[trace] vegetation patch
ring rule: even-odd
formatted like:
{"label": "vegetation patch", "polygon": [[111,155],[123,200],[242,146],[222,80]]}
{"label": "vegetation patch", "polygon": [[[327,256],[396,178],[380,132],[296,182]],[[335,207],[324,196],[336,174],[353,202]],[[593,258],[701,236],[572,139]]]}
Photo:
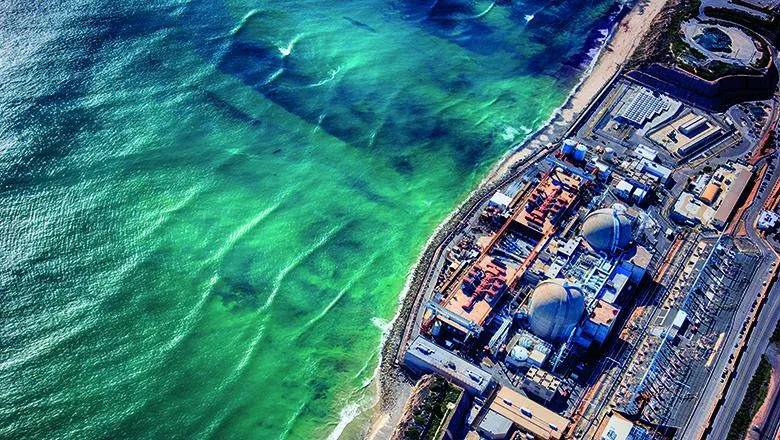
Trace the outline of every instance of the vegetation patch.
{"label": "vegetation patch", "polygon": [[767,395],[771,373],[771,367],[765,355],[762,357],[757,370],[749,384],[744,398],[741,405],[736,413],[728,434],[727,440],[742,440],[750,426],[752,420],[756,413],[763,403]]}
{"label": "vegetation patch", "polygon": [[770,338],[770,342],[776,344],[776,345],[780,345],[780,320],[776,323],[776,327],[773,333]]}
{"label": "vegetation patch", "polygon": [[[653,30],[642,42],[626,64],[630,69],[654,62],[665,63],[675,63],[675,56],[681,56],[689,53],[690,49],[688,45],[684,43],[680,34],[680,29],[683,22],[698,16],[702,0],[672,0],[660,11],[653,24]],[[701,56],[700,52],[695,55],[691,53],[691,56]]]}
{"label": "vegetation patch", "polygon": [[454,409],[454,405],[462,395],[463,390],[451,384],[439,376],[435,376],[426,383],[419,392],[419,400],[415,403],[410,419],[403,422],[402,438],[406,440],[434,440],[441,424]]}

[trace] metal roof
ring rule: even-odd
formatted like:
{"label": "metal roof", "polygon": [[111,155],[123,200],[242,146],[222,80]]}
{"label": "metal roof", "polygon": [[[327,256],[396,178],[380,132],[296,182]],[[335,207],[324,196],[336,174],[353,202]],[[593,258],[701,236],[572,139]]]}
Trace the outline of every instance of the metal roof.
{"label": "metal roof", "polygon": [[492,379],[492,375],[466,360],[422,337],[418,336],[413,342],[405,354],[405,360],[408,364],[409,357],[428,366],[431,371],[438,373],[453,381],[460,386],[467,387],[483,392],[488,388]]}

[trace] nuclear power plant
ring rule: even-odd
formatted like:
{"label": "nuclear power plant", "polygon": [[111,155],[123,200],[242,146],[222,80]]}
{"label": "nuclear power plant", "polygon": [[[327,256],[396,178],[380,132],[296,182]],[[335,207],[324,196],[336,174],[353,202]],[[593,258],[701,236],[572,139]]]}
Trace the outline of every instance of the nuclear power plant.
{"label": "nuclear power plant", "polygon": [[[771,255],[757,240],[780,239],[774,217],[780,209],[780,178],[772,161],[779,155],[778,102],[758,103],[717,115],[639,81],[618,74],[568,130],[540,139],[536,146],[518,146],[517,158],[501,180],[472,195],[466,211],[460,211],[432,253],[425,254],[413,280],[411,306],[414,312],[400,339],[396,363],[405,365],[411,375],[437,374],[464,392],[450,419],[462,421],[460,436],[455,422],[442,424],[435,436],[419,414],[410,411],[416,429],[428,430],[425,438],[540,440],[574,439],[603,440],[698,438],[697,428],[713,423],[720,439],[728,430],[710,404],[730,395],[721,391],[731,380],[752,319],[760,319],[763,301],[779,301],[767,296],[780,270]],[[762,145],[751,152],[745,147],[758,139],[758,127],[774,118],[774,128],[763,132]],[[744,389],[747,374],[735,378]],[[765,337],[770,325],[759,329]]]}
{"label": "nuclear power plant", "polygon": [[[603,175],[597,168],[590,174],[561,159],[552,157],[549,170],[528,181],[525,185],[493,194],[479,216],[479,233],[464,237],[448,249],[442,273],[433,289],[433,297],[424,305],[419,332],[405,356],[405,362],[413,371],[438,373],[465,389],[487,389],[498,386],[500,394],[510,392],[501,386],[508,377],[517,377],[522,390],[518,399],[539,400],[551,407],[565,406],[574,389],[563,379],[567,375],[576,377],[583,364],[599,358],[602,347],[623,315],[621,311],[633,301],[633,292],[642,281],[653,254],[637,237],[641,237],[647,222],[640,212],[603,196]],[[495,407],[475,423],[486,438],[502,438],[501,417],[511,418]],[[565,144],[575,162],[584,154],[581,146]],[[540,418],[553,420],[556,414],[543,406],[536,410]],[[486,368],[485,355],[504,369]],[[555,438],[555,430],[542,434],[540,438]]]}

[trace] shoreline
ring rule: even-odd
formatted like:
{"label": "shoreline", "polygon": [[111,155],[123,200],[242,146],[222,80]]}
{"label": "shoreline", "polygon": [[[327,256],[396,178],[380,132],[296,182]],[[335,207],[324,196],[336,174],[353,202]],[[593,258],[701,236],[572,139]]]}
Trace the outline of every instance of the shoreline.
{"label": "shoreline", "polygon": [[363,438],[390,438],[403,411],[407,399],[411,393],[414,383],[396,363],[396,357],[410,318],[416,312],[419,293],[427,282],[428,268],[434,260],[435,254],[448,236],[457,230],[459,225],[482,197],[497,190],[502,180],[510,175],[530,157],[543,150],[546,144],[565,134],[603,89],[620,71],[646,33],[650,30],[652,22],[668,0],[638,0],[632,5],[626,7],[630,9],[612,25],[591,62],[582,74],[562,105],[555,110],[546,122],[505,153],[491,168],[480,182],[452,212],[438,225],[424,245],[415,263],[408,272],[403,289],[399,295],[398,310],[388,324],[389,328],[384,336],[380,350],[380,358],[373,381],[376,391],[374,403],[361,412],[370,414],[368,418],[369,428],[363,434]]}

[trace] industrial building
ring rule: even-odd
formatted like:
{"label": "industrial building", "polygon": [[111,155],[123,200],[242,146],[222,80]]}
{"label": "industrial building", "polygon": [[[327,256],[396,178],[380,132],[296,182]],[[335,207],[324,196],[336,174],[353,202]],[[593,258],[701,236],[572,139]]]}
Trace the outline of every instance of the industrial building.
{"label": "industrial building", "polygon": [[561,389],[562,384],[560,379],[554,375],[536,367],[531,367],[525,374],[522,381],[522,387],[527,393],[536,397],[545,402],[551,401]]}
{"label": "industrial building", "polygon": [[515,432],[523,433],[525,438],[539,440],[560,440],[561,439],[571,420],[561,416],[517,392],[507,387],[500,387],[490,402],[481,409],[480,415],[476,417],[474,424],[479,434],[488,439],[506,439]]}
{"label": "industrial building", "polygon": [[404,364],[414,371],[421,373],[433,373],[438,374],[474,395],[484,395],[493,385],[492,375],[473,364],[419,335],[404,354]]}
{"label": "industrial building", "polygon": [[513,198],[499,191],[497,191],[491,198],[488,202],[488,206],[495,207],[502,211],[506,211],[511,204]]}
{"label": "industrial building", "polygon": [[649,160],[647,161],[655,162],[658,157],[658,150],[652,148],[642,144],[637,144],[634,150],[634,152],[639,158]]}
{"label": "industrial building", "polygon": [[650,161],[646,159],[641,159],[638,164],[636,168],[638,172],[652,177],[662,184],[666,184],[671,176],[672,170],[659,164],[655,162]]}
{"label": "industrial building", "polygon": [[[587,178],[564,166],[555,166],[531,189],[526,197],[518,201],[518,205],[498,232],[486,238],[480,258],[458,278],[447,286],[440,301],[427,303],[423,323],[423,333],[459,344],[464,344],[469,340],[480,335],[485,325],[490,322],[493,310],[513,283],[533,262],[538,252],[551,238],[563,216],[577,203],[580,191],[587,183]],[[525,260],[520,264],[508,264],[494,248],[508,233],[515,234],[527,240],[528,252],[521,256]],[[508,196],[495,194],[487,206],[496,208],[512,203]]]}
{"label": "industrial building", "polygon": [[506,347],[507,351],[505,362],[510,368],[517,369],[521,369],[537,367],[541,367],[545,364],[553,350],[552,344],[523,329],[521,329],[511,338]]}
{"label": "industrial building", "polygon": [[650,440],[652,437],[645,429],[635,424],[619,414],[613,414],[610,418],[599,438],[601,440]]}
{"label": "industrial building", "polygon": [[678,334],[685,324],[687,319],[687,314],[685,311],[677,309],[662,309],[657,318],[656,317],[655,326],[650,333],[658,337],[664,336],[668,339],[672,340],[677,337]]}
{"label": "industrial building", "polygon": [[705,204],[694,195],[690,193],[683,192],[679,197],[674,206],[671,218],[682,225],[692,226],[700,224],[707,225],[711,225],[714,215],[714,210]]}
{"label": "industrial building", "polygon": [[540,250],[534,263],[524,275],[523,280],[535,285],[526,308],[528,325],[527,330],[537,337],[557,347],[564,343],[573,342],[586,349],[603,343],[611,331],[620,312],[619,299],[630,283],[637,285],[643,277],[653,255],[647,248],[633,244],[634,221],[623,207],[597,209],[586,216],[581,231],[582,240],[550,240],[547,246]]}
{"label": "industrial building", "polygon": [[[619,204],[593,209],[582,217],[574,214],[583,189],[594,183],[590,179],[598,173],[577,172],[563,159],[553,158],[551,169],[534,185],[519,193],[494,193],[485,205],[499,221],[487,219],[482,224],[495,229],[475,238],[480,254],[458,269],[458,273],[426,306],[422,321],[421,334],[408,349],[404,362],[414,370],[441,374],[473,394],[487,395],[494,381],[504,385],[513,382],[517,389],[503,387],[484,403],[479,398],[469,418],[474,435],[492,439],[515,438],[561,439],[568,420],[536,402],[564,406],[570,389],[554,374],[561,365],[575,365],[584,354],[602,345],[613,331],[623,303],[622,295],[642,280],[652,257],[651,251],[635,242],[636,231],[641,227],[637,211]],[[470,363],[455,352],[486,358],[483,368]],[[632,179],[630,196],[643,185]],[[514,375],[515,381],[506,382],[505,375]],[[494,362],[503,363],[503,367],[496,367]]]}
{"label": "industrial building", "polygon": [[595,306],[582,326],[582,332],[577,342],[581,345],[586,347],[593,343],[602,344],[606,339],[613,327],[621,309],[601,299],[597,301]]}
{"label": "industrial building", "polygon": [[638,92],[633,97],[617,114],[616,119],[621,122],[633,125],[638,128],[642,127],[648,122],[665,111],[670,107],[669,99],[662,95],[653,92],[641,86]]}
{"label": "industrial building", "polygon": [[775,228],[780,218],[775,212],[771,211],[762,211],[759,216],[757,220],[757,225],[758,229],[763,230],[769,230]]}
{"label": "industrial building", "polygon": [[695,225],[700,224],[722,230],[729,221],[752,177],[752,168],[738,163],[730,163],[720,166],[711,176],[703,175],[694,180],[691,191],[686,191],[680,194],[672,212],[672,218],[677,222],[688,225]]}
{"label": "industrial building", "polygon": [[570,173],[558,168],[556,168],[532,190],[530,196],[526,199],[519,215],[515,216],[510,224],[510,229],[535,240],[540,240],[553,232],[563,214],[573,206],[579,194],[580,189],[583,184],[583,178],[576,174]]}
{"label": "industrial building", "polygon": [[584,299],[581,289],[577,286],[569,283],[565,280],[560,279],[544,280],[536,287],[531,297],[528,313],[531,331],[540,338],[552,342],[559,342],[569,337],[585,311]]}
{"label": "industrial building", "polygon": [[718,183],[722,190],[721,198],[719,196],[718,208],[715,213],[713,221],[713,226],[720,229],[724,227],[730,218],[749,183],[752,178],[752,168],[739,164],[721,165],[712,178]]}
{"label": "industrial building", "polygon": [[648,188],[640,183],[632,179],[625,179],[618,181],[614,188],[615,195],[623,201],[635,203],[642,203],[648,195]]}
{"label": "industrial building", "polygon": [[447,296],[441,304],[430,302],[426,305],[427,310],[425,324],[433,335],[437,336],[443,331],[451,335],[450,339],[460,343],[464,343],[469,338],[480,334],[484,325],[488,320],[493,309],[507,289],[507,278],[514,274],[515,270],[505,265],[499,260],[485,255],[467,271],[459,283],[455,283]]}
{"label": "industrial building", "polygon": [[674,156],[678,158],[683,158],[704,149],[723,136],[725,132],[723,128],[706,117],[692,113],[684,114],[677,119],[650,134],[649,138],[657,144],[662,146]]}
{"label": "industrial building", "polygon": [[612,254],[627,247],[632,239],[632,225],[629,219],[624,213],[614,209],[609,208],[605,208],[594,211],[587,215],[583,223],[582,230],[582,236],[594,250],[605,252]]}

